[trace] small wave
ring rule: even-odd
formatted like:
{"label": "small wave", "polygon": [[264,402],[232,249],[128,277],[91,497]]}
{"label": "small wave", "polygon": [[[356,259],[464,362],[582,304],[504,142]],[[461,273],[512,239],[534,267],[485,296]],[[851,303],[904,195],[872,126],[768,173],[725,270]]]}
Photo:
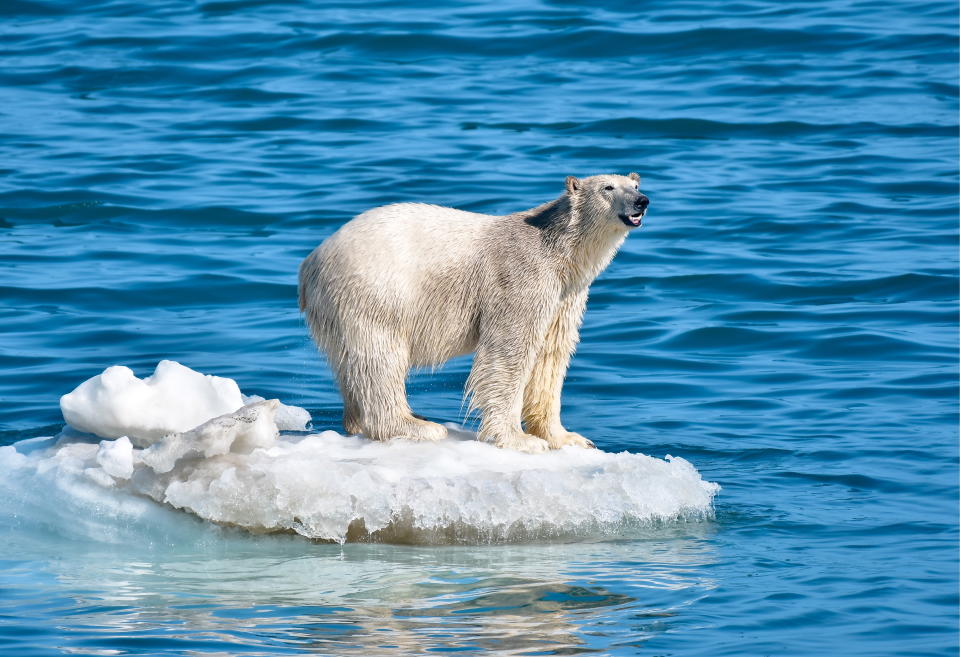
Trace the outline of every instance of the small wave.
{"label": "small wave", "polygon": [[466,122],[460,125],[465,131],[482,128],[522,132],[533,130],[542,132],[607,136],[690,139],[779,139],[787,137],[827,136],[874,137],[879,134],[896,135],[949,137],[956,134],[957,126],[920,123],[896,125],[865,121],[846,123],[814,123],[802,121],[781,121],[738,123],[688,117],[652,118],[623,117],[595,121],[542,123],[530,122],[510,122],[494,123]]}
{"label": "small wave", "polygon": [[534,51],[542,57],[570,59],[590,59],[647,56],[660,52],[683,53],[689,56],[714,55],[718,52],[823,53],[849,49],[869,51],[893,48],[905,50],[952,46],[952,35],[944,32],[882,36],[854,30],[788,29],[737,27],[653,30],[627,24],[605,27],[587,25],[559,31],[548,25],[535,25],[492,40],[486,34],[410,31],[377,33],[359,23],[343,30],[314,37],[288,39],[286,46],[311,51],[333,51],[344,49],[366,53],[371,57],[422,58],[445,56],[474,57],[481,55],[496,57],[525,56]]}

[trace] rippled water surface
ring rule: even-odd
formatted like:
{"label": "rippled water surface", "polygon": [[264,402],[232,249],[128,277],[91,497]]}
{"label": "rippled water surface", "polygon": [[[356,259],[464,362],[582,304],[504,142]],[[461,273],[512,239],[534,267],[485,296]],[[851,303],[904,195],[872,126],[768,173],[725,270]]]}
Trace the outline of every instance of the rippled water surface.
{"label": "rippled water surface", "polygon": [[[0,436],[4,445],[61,431],[58,397],[110,364],[125,364],[144,376],[164,357],[239,381],[245,391],[307,407],[317,429],[339,429],[340,403],[330,376],[310,343],[296,307],[296,267],[309,250],[352,215],[387,201],[420,200],[497,214],[528,208],[560,194],[566,174],[640,171],[652,211],[593,288],[582,337],[565,386],[564,422],[607,450],[681,456],[721,487],[714,520],[653,527],[638,538],[571,543],[437,547],[316,544],[294,536],[259,536],[217,527],[142,499],[137,522],[96,512],[66,521],[45,516],[42,490],[23,490],[18,513],[0,520],[0,649],[6,654],[408,654],[428,651],[507,654],[792,655],[944,655],[957,653],[957,75],[957,5],[952,2],[609,2],[449,2],[423,6],[378,2],[15,0],[3,3],[0,45]],[[459,421],[467,359],[410,381],[413,408],[440,421]]]}

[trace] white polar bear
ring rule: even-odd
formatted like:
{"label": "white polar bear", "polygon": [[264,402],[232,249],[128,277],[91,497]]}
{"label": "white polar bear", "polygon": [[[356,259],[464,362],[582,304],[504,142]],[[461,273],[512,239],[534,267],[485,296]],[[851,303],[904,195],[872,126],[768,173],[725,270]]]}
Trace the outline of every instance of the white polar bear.
{"label": "white polar bear", "polygon": [[567,178],[565,194],[533,209],[502,216],[492,216],[425,204],[403,203],[374,208],[352,219],[321,244],[302,262],[299,272],[299,302],[315,341],[328,357],[344,400],[344,428],[380,441],[400,436],[421,440],[437,440],[446,437],[446,427],[414,416],[405,397],[405,381],[410,367],[436,366],[455,356],[476,352],[466,387],[471,409],[481,412],[480,439],[531,453],[568,445],[593,446],[584,436],[565,430],[560,421],[560,393],[569,360],[576,346],[589,285],[611,260],[630,229],[640,226],[649,202],[639,191],[638,174]]}

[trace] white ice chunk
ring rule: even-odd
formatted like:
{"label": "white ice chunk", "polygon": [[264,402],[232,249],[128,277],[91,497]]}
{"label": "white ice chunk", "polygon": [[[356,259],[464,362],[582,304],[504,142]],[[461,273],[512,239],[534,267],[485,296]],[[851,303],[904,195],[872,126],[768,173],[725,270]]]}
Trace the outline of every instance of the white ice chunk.
{"label": "white ice chunk", "polygon": [[[311,420],[310,413],[305,409],[300,407],[284,404],[280,401],[276,411],[275,420],[277,427],[280,431],[305,431]],[[258,395],[242,395],[243,405],[247,405],[257,402],[264,401],[264,398]]]}
{"label": "white ice chunk", "polygon": [[169,473],[182,458],[207,459],[233,452],[246,454],[258,447],[272,446],[279,434],[273,418],[280,401],[274,399],[257,402],[243,407],[236,412],[212,419],[190,431],[170,434],[140,453],[141,461],[157,473]]}
{"label": "white ice chunk", "polygon": [[[449,439],[424,444],[401,439],[380,443],[331,431],[300,437],[280,437],[275,416],[285,408],[276,400],[258,400],[241,407],[242,396],[233,380],[205,376],[173,362],[162,361],[153,376],[140,381],[126,367],[111,367],[62,398],[63,413],[72,426],[103,435],[129,436],[95,445],[67,436],[54,445],[18,443],[16,451],[0,447],[0,491],[43,491],[43,503],[86,514],[109,508],[118,518],[144,514],[143,496],[215,523],[241,527],[256,532],[296,532],[308,538],[341,542],[359,540],[417,543],[463,543],[611,538],[641,535],[652,525],[709,519],[719,486],[703,480],[695,468],[682,458],[656,458],[632,452],[611,453],[574,447],[533,455],[497,448],[450,424]],[[302,409],[283,419],[283,426],[302,430],[310,416]]]}
{"label": "white ice chunk", "polygon": [[129,368],[122,366],[113,366],[79,385],[74,391],[61,397],[60,404],[63,415],[68,424],[78,429],[106,438],[128,436],[133,444],[143,447],[172,432],[186,431],[214,417],[232,412],[243,405],[241,394],[236,382],[231,379],[201,374],[174,361],[164,360],[158,364],[153,375],[139,380]]}
{"label": "white ice chunk", "polygon": [[[279,402],[272,400],[252,404],[187,432],[172,434],[145,450],[133,450],[134,474],[124,482],[106,476],[112,460],[99,458],[103,448],[91,460],[75,461],[84,450],[62,447],[64,460],[73,461],[68,471],[83,471],[88,481],[125,488],[131,495],[138,493],[217,523],[242,527],[255,532],[293,531],[309,538],[337,541],[362,540],[420,543],[467,543],[630,536],[654,524],[711,518],[713,497],[720,487],[704,480],[686,460],[668,457],[664,460],[626,452],[615,454],[573,447],[532,456],[477,441],[474,434],[451,427],[451,438],[433,444],[398,439],[382,443],[329,431],[296,439],[280,439],[272,419]],[[104,469],[103,477],[97,478],[96,465]]]}
{"label": "white ice chunk", "polygon": [[708,517],[717,485],[703,481],[695,469],[683,459],[662,460],[643,455],[572,448],[530,456],[470,439],[423,443],[400,440],[382,443],[326,432],[295,442],[281,441],[268,450],[257,450],[244,459],[210,460],[197,464],[188,477],[177,477],[165,488],[165,502],[205,518],[258,531],[292,530],[309,537],[343,541],[351,538],[415,542],[476,542],[615,535],[634,527],[655,522]]}
{"label": "white ice chunk", "polygon": [[123,436],[115,440],[105,440],[100,442],[96,460],[100,467],[111,477],[123,479],[129,479],[134,471],[133,456],[133,447],[128,437]]}

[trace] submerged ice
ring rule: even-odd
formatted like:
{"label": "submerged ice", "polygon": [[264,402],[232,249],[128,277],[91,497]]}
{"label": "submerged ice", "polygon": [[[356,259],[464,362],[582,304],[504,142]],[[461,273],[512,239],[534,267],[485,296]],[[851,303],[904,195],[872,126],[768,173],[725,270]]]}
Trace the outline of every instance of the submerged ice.
{"label": "submerged ice", "polygon": [[[381,443],[328,431],[310,435],[281,435],[276,421],[279,412],[286,427],[302,428],[310,418],[306,411],[257,397],[243,397],[234,381],[202,375],[171,361],[163,361],[153,376],[143,380],[112,367],[64,397],[65,416],[82,419],[80,428],[101,436],[123,432],[117,439],[92,442],[64,437],[45,447],[0,447],[0,480],[60,496],[65,509],[79,500],[97,500],[86,508],[91,513],[123,515],[145,498],[216,523],[259,532],[294,532],[310,538],[333,541],[362,540],[429,543],[593,538],[629,535],[650,524],[710,517],[718,485],[704,481],[688,461],[670,456],[663,460],[636,453],[614,453],[570,447],[537,456],[505,450],[475,440],[475,435],[450,425],[450,438],[436,443],[419,443],[402,439]],[[187,407],[164,387],[172,379],[198,402]],[[222,405],[237,405],[222,413]]]}

